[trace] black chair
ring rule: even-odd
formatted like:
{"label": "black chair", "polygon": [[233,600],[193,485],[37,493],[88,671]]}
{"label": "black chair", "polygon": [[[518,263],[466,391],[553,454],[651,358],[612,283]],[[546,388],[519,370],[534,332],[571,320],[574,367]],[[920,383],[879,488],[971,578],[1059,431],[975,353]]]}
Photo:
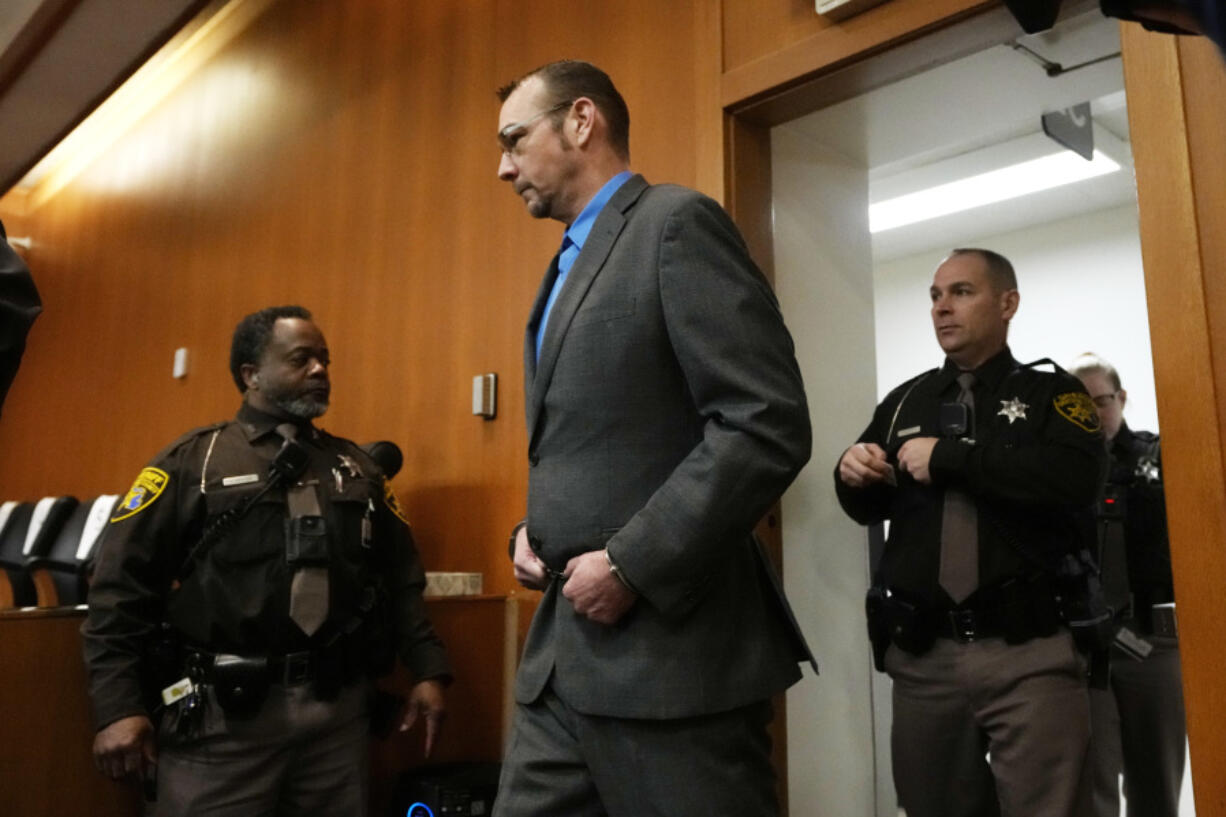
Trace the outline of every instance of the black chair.
{"label": "black chair", "polygon": [[112,515],[119,495],[104,495],[81,503],[74,509],[44,553],[33,557],[27,563],[36,589],[38,606],[45,607],[78,605],[86,603],[89,570],[101,533]]}
{"label": "black chair", "polygon": [[22,554],[26,533],[33,510],[33,504],[8,501],[0,505],[0,608],[29,605],[35,596],[33,586],[28,573],[24,570]]}
{"label": "black chair", "polygon": [[8,502],[0,507],[0,566],[6,575],[8,588],[3,592],[8,598],[1,599],[9,606],[34,606],[37,602],[37,592],[26,563],[45,553],[64,523],[79,503],[74,497],[45,497],[36,503]]}

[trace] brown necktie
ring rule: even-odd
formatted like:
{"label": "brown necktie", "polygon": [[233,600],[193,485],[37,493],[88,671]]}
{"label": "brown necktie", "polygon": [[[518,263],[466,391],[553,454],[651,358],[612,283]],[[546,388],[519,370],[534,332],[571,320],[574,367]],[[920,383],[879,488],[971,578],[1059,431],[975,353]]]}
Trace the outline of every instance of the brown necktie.
{"label": "brown necktie", "polygon": [[[960,603],[974,591],[978,584],[978,552],[977,509],[972,497],[960,490],[950,487],[945,492],[942,520],[939,583],[955,603]],[[957,401],[970,407],[970,417],[974,417],[974,399],[972,391],[975,380],[973,373],[965,372],[958,376],[958,382],[961,389]],[[967,433],[974,432],[972,424]]]}
{"label": "brown necktie", "polygon": [[[327,618],[329,601],[329,580],[327,567],[304,565],[297,568],[292,579],[289,606],[289,617],[308,636],[313,635],[322,625]],[[287,502],[290,519],[322,516],[315,482],[307,484],[299,483],[287,487]],[[287,423],[277,426],[277,432],[288,441],[294,439],[298,430],[291,424]]]}

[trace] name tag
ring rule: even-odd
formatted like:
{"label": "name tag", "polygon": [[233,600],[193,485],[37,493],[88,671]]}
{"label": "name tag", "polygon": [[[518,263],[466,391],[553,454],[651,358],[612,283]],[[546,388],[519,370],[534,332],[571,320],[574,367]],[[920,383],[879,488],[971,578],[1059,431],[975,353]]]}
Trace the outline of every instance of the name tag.
{"label": "name tag", "polygon": [[246,475],[232,476],[223,478],[222,483],[222,487],[228,487],[259,482],[259,474],[248,474]]}
{"label": "name tag", "polygon": [[902,437],[913,435],[919,433],[921,430],[921,426],[914,426],[898,431],[897,436]]}

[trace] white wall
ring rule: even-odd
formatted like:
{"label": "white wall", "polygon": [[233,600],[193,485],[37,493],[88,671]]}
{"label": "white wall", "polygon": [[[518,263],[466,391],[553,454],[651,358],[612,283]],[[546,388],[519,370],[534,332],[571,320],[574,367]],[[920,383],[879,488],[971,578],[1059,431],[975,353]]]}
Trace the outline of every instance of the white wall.
{"label": "white wall", "polygon": [[[1129,205],[1000,235],[967,239],[962,246],[982,247],[1003,253],[1014,265],[1019,281],[1020,307],[1010,329],[1010,344],[1015,357],[1022,362],[1048,356],[1064,367],[1081,352],[1093,351],[1114,364],[1129,395],[1124,416],[1132,428],[1158,431],[1158,424],[1136,208]],[[879,264],[874,272],[878,398],[906,379],[944,360],[932,331],[928,294],[933,273],[948,247]]]}
{"label": "white wall", "polygon": [[866,532],[842,513],[833,492],[832,469],[838,456],[858,435],[876,403],[871,249],[867,225],[868,171],[784,125],[772,131],[775,281],[784,316],[794,337],[808,397],[814,433],[813,459],[782,499],[785,589],[820,665],[821,675],[815,679],[809,674],[788,693],[789,813],[803,817],[862,817],[897,814],[886,750],[879,740],[881,720],[889,715],[887,691],[884,710],[873,701],[888,689],[872,672],[863,608],[869,573]]}

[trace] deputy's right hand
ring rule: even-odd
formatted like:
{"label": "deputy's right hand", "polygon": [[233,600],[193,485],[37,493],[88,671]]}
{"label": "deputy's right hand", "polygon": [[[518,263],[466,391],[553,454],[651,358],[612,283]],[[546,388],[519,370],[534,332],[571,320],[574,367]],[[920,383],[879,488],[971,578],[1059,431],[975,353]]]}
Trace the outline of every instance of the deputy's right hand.
{"label": "deputy's right hand", "polygon": [[548,586],[549,580],[544,564],[530,547],[528,540],[527,527],[525,525],[520,527],[516,535],[513,563],[515,579],[526,588],[536,590],[544,590]]}
{"label": "deputy's right hand", "polygon": [[858,488],[881,483],[895,483],[895,474],[893,468],[887,461],[885,450],[875,443],[856,443],[845,452],[839,463],[839,477],[847,485]]}
{"label": "deputy's right hand", "polygon": [[96,768],[116,781],[127,776],[139,782],[145,776],[146,770],[157,764],[157,752],[153,725],[149,718],[143,715],[134,715],[123,718],[108,725],[97,733],[93,745],[93,753]]}

